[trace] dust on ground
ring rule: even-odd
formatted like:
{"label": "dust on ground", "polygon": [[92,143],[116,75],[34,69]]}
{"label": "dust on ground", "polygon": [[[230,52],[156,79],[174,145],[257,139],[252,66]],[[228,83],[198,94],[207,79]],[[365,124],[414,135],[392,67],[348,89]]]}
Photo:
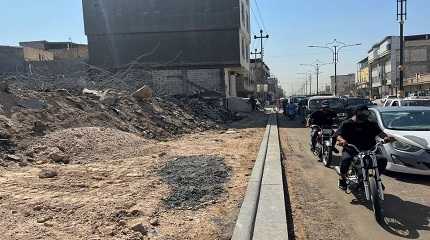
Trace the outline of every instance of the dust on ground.
{"label": "dust on ground", "polygon": [[[287,123],[282,118],[280,126],[280,135],[283,151],[285,155],[284,163],[290,197],[291,206],[294,224],[295,239],[299,240],[310,239],[308,240],[327,239],[356,239],[353,231],[343,222],[344,218],[340,218],[333,217],[344,214],[342,209],[338,208],[338,203],[330,201],[319,188],[319,184],[313,174],[319,174],[314,169],[318,163],[316,158],[308,151],[307,138],[299,122],[293,122]],[[305,173],[308,172],[312,171],[312,173]]]}
{"label": "dust on ground", "polygon": [[[30,164],[21,167],[12,165],[7,168],[0,168],[0,216],[0,237],[5,240],[22,239],[161,239],[230,239],[236,218],[246,189],[248,177],[252,169],[261,139],[264,133],[266,116],[262,115],[254,115],[242,121],[245,127],[251,121],[255,121],[252,128],[241,128],[241,124],[235,123],[235,128],[227,131],[215,129],[197,133],[186,134],[176,139],[157,141],[146,138],[140,134],[109,127],[92,126],[53,131],[42,137],[38,137],[28,144],[28,152],[33,160]],[[201,197],[188,201],[185,195],[178,196],[181,204],[173,206],[186,206],[192,208],[171,207],[168,200],[181,187],[180,180],[166,170],[180,169],[180,175],[195,171],[199,166],[204,168],[195,176],[200,179],[204,172],[218,176],[213,188],[206,188],[210,182],[203,179],[202,186],[184,177],[188,191],[197,191]]]}

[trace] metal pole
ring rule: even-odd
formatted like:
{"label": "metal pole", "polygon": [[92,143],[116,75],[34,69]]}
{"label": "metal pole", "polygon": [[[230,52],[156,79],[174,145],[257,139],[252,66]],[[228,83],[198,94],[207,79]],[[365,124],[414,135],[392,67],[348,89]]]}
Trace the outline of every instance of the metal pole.
{"label": "metal pole", "polygon": [[310,85],[309,90],[309,95],[312,96],[312,75],[313,74],[309,73],[309,87]]}
{"label": "metal pole", "polygon": [[334,87],[334,94],[336,97],[337,93],[337,46],[334,46],[334,62],[335,66]]}
{"label": "metal pole", "polygon": [[316,78],[317,76],[316,81],[317,88],[316,92],[317,96],[319,93],[319,64],[316,64]]}
{"label": "metal pole", "polygon": [[401,11],[400,30],[400,70],[399,75],[400,79],[399,80],[399,86],[400,94],[402,95],[404,90],[403,86],[404,70],[404,66],[403,68],[404,62],[404,27],[403,10],[404,12],[403,5],[403,0],[401,3]]}

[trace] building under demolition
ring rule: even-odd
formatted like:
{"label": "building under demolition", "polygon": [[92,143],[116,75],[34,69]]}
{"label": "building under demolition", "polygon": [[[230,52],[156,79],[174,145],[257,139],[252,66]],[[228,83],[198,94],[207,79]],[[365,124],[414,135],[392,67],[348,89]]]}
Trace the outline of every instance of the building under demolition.
{"label": "building under demolition", "polygon": [[166,0],[162,1],[144,0],[130,0],[126,1],[108,0],[84,0],[83,6],[85,25],[85,31],[88,38],[90,63],[97,66],[112,69],[124,68],[131,63],[138,64],[144,69],[151,69],[151,84],[154,90],[162,90],[171,94],[191,94],[194,90],[201,91],[212,91],[227,96],[236,96],[239,89],[245,89],[241,87],[249,78],[250,13],[249,0]]}

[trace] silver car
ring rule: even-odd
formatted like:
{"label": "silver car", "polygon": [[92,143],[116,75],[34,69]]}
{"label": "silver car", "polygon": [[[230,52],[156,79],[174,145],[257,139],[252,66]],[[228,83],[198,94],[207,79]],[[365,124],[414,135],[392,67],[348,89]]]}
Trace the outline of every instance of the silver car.
{"label": "silver car", "polygon": [[381,150],[388,160],[387,170],[397,172],[422,175],[430,175],[430,107],[398,107],[396,108],[374,108],[370,109],[382,130],[387,134],[395,137],[397,141],[385,145]]}

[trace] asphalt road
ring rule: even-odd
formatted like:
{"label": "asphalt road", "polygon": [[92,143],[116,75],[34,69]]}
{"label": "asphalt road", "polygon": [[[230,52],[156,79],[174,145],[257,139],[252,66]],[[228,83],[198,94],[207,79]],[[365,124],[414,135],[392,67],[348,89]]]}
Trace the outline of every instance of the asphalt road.
{"label": "asphalt road", "polygon": [[296,239],[379,239],[430,239],[430,177],[415,176],[393,173],[388,173],[382,178],[386,187],[385,212],[385,224],[378,225],[374,219],[373,213],[361,198],[352,194],[347,194],[337,189],[337,174],[333,169],[325,168],[309,150],[308,144],[309,132],[299,121],[289,121],[280,116],[280,137],[285,158],[284,160],[294,222]]}

